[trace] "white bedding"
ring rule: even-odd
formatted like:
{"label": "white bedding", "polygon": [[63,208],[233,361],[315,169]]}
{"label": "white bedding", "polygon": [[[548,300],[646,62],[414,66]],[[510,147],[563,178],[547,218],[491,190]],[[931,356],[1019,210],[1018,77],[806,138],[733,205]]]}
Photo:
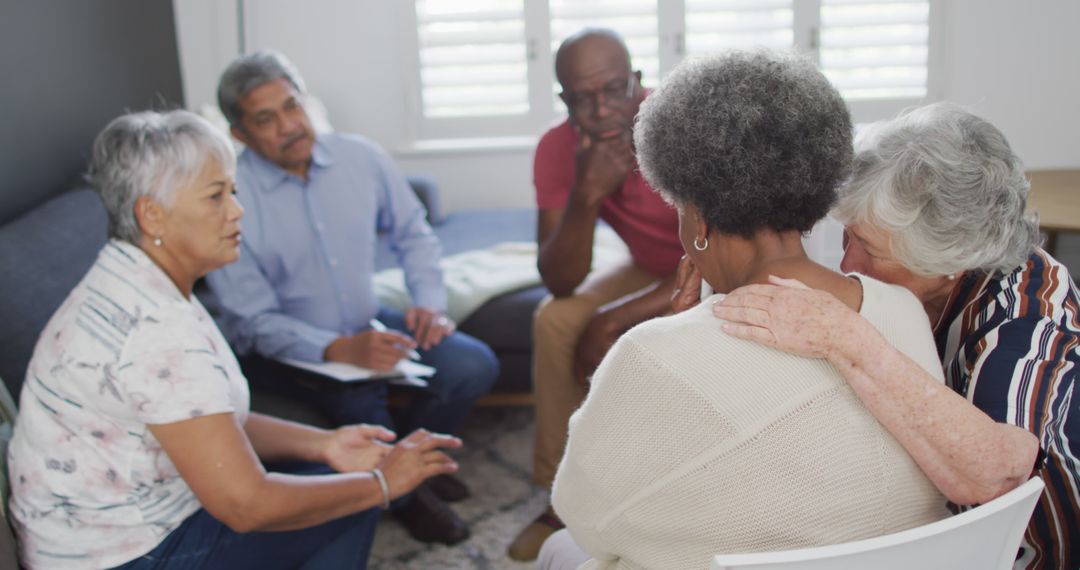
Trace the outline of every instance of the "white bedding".
{"label": "white bedding", "polygon": [[[472,250],[443,258],[440,263],[444,273],[444,281],[448,295],[448,316],[456,322],[462,322],[477,309],[489,300],[506,293],[540,284],[541,280],[536,267],[537,245],[533,242],[504,242],[483,250]],[[599,226],[595,233],[593,257],[593,270],[612,266],[629,259],[628,250],[619,237],[608,226]],[[404,311],[412,304],[405,286],[403,271],[399,268],[380,271],[374,278],[376,293],[382,304]]]}

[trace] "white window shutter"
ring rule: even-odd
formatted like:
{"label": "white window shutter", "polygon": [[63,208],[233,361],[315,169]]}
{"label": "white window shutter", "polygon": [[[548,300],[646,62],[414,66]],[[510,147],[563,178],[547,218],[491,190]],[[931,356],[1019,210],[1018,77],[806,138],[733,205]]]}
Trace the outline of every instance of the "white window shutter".
{"label": "white window shutter", "polygon": [[822,70],[843,95],[856,121],[877,120],[925,98],[932,91],[927,73],[938,65],[929,62],[931,20],[940,28],[941,9],[925,0],[634,0],[414,0],[417,48],[410,66],[419,65],[414,93],[419,95],[414,132],[422,139],[518,136],[535,133],[566,111],[557,94],[561,89],[554,76],[552,53],[567,36],[589,26],[615,29],[627,43],[635,68],[642,71],[645,85],[656,86],[663,74],[687,55],[707,54],[734,48],[795,48],[817,59]]}
{"label": "white window shutter", "polygon": [[719,52],[728,49],[744,49],[758,47],[782,49],[793,47],[793,37],[794,15],[793,0],[685,0],[685,50],[688,55],[695,55]]}
{"label": "white window shutter", "polygon": [[524,0],[416,0],[417,35],[419,46],[420,78],[422,109],[425,118],[469,117],[528,114],[529,109],[524,8]]}
{"label": "white window shutter", "polygon": [[824,73],[848,101],[883,99],[918,99],[927,95],[929,22],[929,0],[902,1],[866,0],[821,0],[820,65]]}
{"label": "white window shutter", "polygon": [[551,0],[549,4],[551,27],[552,51],[556,50],[565,38],[587,27],[611,28],[621,35],[630,52],[633,66],[655,81],[659,73],[656,0]]}

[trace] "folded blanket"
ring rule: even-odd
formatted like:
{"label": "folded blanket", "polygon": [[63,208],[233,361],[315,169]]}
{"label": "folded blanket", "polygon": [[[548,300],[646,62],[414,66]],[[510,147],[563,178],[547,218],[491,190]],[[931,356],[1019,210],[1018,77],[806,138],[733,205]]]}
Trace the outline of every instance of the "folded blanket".
{"label": "folded blanket", "polygon": [[[459,323],[464,321],[477,309],[490,300],[503,294],[540,284],[541,280],[536,267],[537,245],[533,242],[504,242],[482,250],[473,250],[443,258],[440,262],[448,295],[447,316]],[[594,271],[624,262],[630,258],[626,246],[610,227],[600,225],[595,231],[592,267]],[[405,285],[403,272],[399,267],[378,272],[374,279],[376,293],[381,304],[405,311],[412,303]]]}

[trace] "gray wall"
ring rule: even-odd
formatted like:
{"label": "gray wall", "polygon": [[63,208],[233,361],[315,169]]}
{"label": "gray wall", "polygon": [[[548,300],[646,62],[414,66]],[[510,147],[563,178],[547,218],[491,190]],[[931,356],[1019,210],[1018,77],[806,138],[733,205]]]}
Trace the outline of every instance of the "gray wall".
{"label": "gray wall", "polygon": [[172,3],[168,0],[0,0],[0,224],[44,201],[79,184],[94,135],[111,119],[128,110],[173,108],[183,105],[182,89]]}

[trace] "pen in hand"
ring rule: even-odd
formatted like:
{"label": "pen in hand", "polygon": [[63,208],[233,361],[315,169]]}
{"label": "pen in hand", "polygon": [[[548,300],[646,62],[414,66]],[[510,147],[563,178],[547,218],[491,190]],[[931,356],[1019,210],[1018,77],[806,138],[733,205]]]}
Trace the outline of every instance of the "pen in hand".
{"label": "pen in hand", "polygon": [[[374,318],[369,321],[370,326],[374,331],[382,333],[388,332],[388,328],[380,321]],[[408,349],[407,353],[410,359],[416,361],[420,361],[420,355],[415,349]]]}

